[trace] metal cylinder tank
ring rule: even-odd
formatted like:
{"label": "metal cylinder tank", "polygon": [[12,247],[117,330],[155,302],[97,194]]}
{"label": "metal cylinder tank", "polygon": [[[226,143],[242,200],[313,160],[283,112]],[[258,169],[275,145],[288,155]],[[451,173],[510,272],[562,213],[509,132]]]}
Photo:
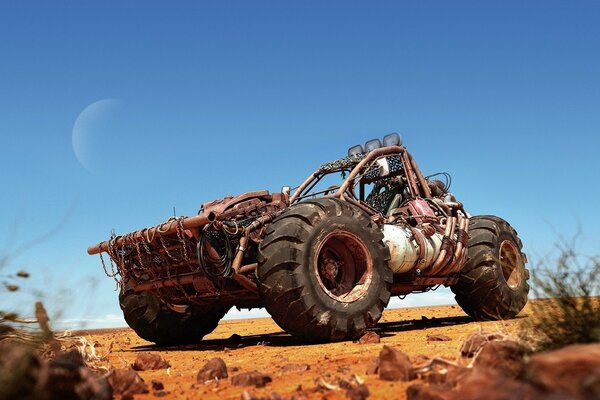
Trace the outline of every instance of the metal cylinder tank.
{"label": "metal cylinder tank", "polygon": [[[389,266],[395,274],[406,273],[417,268],[419,259],[419,247],[417,243],[414,239],[410,228],[397,225],[385,224],[383,229],[384,237],[384,242],[388,247],[390,251],[390,257]],[[425,237],[425,263],[418,267],[425,271],[432,266],[440,252],[443,236],[441,233],[436,233],[430,237]]]}

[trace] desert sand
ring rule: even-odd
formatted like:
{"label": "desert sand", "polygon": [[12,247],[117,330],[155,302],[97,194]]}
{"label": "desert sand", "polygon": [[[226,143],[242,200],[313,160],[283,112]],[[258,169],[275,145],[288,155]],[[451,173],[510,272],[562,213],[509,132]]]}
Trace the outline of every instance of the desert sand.
{"label": "desert sand", "polygon": [[[461,360],[459,350],[463,341],[470,333],[478,331],[497,331],[507,334],[514,334],[519,331],[522,322],[527,319],[527,308],[516,319],[499,322],[476,322],[466,316],[458,305],[395,309],[386,310],[380,322],[372,330],[381,335],[381,342],[373,344],[360,344],[356,342],[347,342],[311,345],[302,343],[285,333],[269,318],[221,321],[217,329],[197,345],[170,347],[158,347],[138,337],[132,330],[124,328],[81,332],[87,339],[96,344],[96,353],[107,358],[100,364],[117,368],[127,368],[141,351],[162,355],[172,366],[168,369],[140,371],[140,375],[149,385],[153,379],[163,383],[167,398],[184,399],[239,399],[245,390],[257,396],[268,396],[275,392],[282,396],[289,397],[299,394],[310,399],[346,399],[345,390],[317,390],[317,381],[334,382],[337,377],[348,380],[355,374],[366,384],[373,399],[404,399],[406,388],[414,382],[393,382],[380,380],[376,375],[366,375],[367,366],[376,358],[384,345],[388,345],[409,355],[415,364],[423,363],[426,358],[441,357],[465,364],[468,360]],[[230,377],[234,374],[256,370],[271,375],[273,381],[262,388],[232,386],[230,379],[207,383],[197,382],[196,376],[200,368],[210,359],[215,357],[223,358],[228,368]],[[451,340],[445,341],[428,341],[428,335],[447,335]],[[308,364],[308,370],[295,372],[293,367],[284,368],[290,364]],[[149,394],[135,396],[136,399],[156,398],[152,389]]]}

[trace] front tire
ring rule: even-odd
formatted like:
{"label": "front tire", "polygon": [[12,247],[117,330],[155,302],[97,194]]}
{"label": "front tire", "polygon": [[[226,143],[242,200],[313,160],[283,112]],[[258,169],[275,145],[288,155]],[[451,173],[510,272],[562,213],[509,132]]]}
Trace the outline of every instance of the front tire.
{"label": "front tire", "polygon": [[515,317],[524,307],[528,299],[529,286],[527,282],[529,278],[529,271],[525,268],[526,258],[522,251],[522,243],[514,229],[503,219],[493,216],[477,216],[470,219],[469,238],[466,264],[462,270],[457,284],[451,287],[457,302],[468,315],[477,320],[490,320],[509,319]]}
{"label": "front tire", "polygon": [[294,205],[283,213],[271,224],[259,249],[257,274],[260,292],[266,308],[276,322],[284,331],[310,342],[339,341],[360,337],[366,329],[375,325],[389,301],[392,273],[388,266],[389,250],[382,241],[384,235],[368,215],[357,207],[338,199],[318,199]]}
{"label": "front tire", "polygon": [[136,292],[128,285],[119,297],[119,302],[127,323],[136,333],[139,337],[162,346],[199,343],[205,335],[213,331],[226,313],[229,308],[217,307],[202,307],[190,304],[184,312],[177,312],[165,305],[157,296],[150,292]]}

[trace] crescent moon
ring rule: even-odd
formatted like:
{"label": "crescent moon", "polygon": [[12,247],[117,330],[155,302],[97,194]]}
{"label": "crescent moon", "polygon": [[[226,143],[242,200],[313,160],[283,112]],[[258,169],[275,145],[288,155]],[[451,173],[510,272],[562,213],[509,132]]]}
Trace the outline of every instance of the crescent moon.
{"label": "crescent moon", "polygon": [[81,165],[90,172],[96,172],[98,164],[96,158],[100,157],[96,148],[103,136],[102,127],[109,118],[110,112],[117,108],[121,100],[108,98],[99,100],[89,105],[83,109],[76,119],[72,131],[72,145],[75,156]]}

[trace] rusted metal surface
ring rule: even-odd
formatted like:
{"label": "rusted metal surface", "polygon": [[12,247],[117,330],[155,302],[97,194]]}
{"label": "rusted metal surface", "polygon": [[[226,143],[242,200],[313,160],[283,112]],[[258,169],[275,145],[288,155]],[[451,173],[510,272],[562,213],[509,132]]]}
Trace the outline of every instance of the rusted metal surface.
{"label": "rusted metal surface", "polygon": [[[150,242],[159,237],[171,235],[177,231],[178,227],[179,219],[171,219],[154,227],[140,230],[133,232],[127,235],[133,240]],[[189,229],[200,228],[215,220],[216,216],[213,212],[209,212],[203,214],[191,217],[186,217],[180,220],[184,227],[182,228]],[[109,241],[105,241],[95,245],[88,247],[87,252],[90,255],[94,255],[102,252],[106,252],[109,248]],[[117,248],[123,247],[126,240],[122,237],[116,237],[111,245]]]}
{"label": "rusted metal surface", "polygon": [[[152,291],[166,303],[181,304],[223,302],[231,305],[260,306],[256,275],[258,247],[272,221],[288,208],[307,198],[321,197],[338,198],[359,208],[383,229],[387,225],[402,228],[402,245],[394,250],[410,252],[410,257],[402,260],[396,272],[402,278],[391,287],[393,295],[426,290],[432,286],[455,283],[465,262],[469,220],[462,204],[454,200],[442,183],[425,178],[410,153],[403,146],[390,146],[376,149],[366,154],[357,154],[325,164],[313,172],[294,192],[270,193],[264,190],[230,196],[202,204],[199,216],[173,218],[159,225],[112,238],[88,248],[88,254],[108,253],[110,268],[103,264],[108,275],[131,285],[137,291]],[[316,251],[315,274],[323,290],[331,297],[342,302],[354,301],[365,294],[371,278],[372,260],[360,256],[360,245],[347,238],[352,245],[345,247],[357,259],[364,259],[364,270],[352,272],[362,277],[345,281],[335,273],[345,269],[343,240],[334,240],[335,256],[320,257],[326,250]],[[389,209],[383,209],[384,197],[374,202],[365,197],[365,185],[374,184],[385,193],[391,193]],[[328,174],[341,172],[347,175],[341,183],[322,190],[313,189]],[[507,271],[517,264],[506,249],[504,256]],[[511,281],[512,272],[507,272],[507,281]]]}
{"label": "rusted metal surface", "polygon": [[373,271],[373,262],[365,245],[359,237],[350,232],[333,231],[321,240],[315,252],[313,264],[317,281],[323,291],[332,298],[343,303],[351,303],[363,297],[367,293],[372,281]]}

